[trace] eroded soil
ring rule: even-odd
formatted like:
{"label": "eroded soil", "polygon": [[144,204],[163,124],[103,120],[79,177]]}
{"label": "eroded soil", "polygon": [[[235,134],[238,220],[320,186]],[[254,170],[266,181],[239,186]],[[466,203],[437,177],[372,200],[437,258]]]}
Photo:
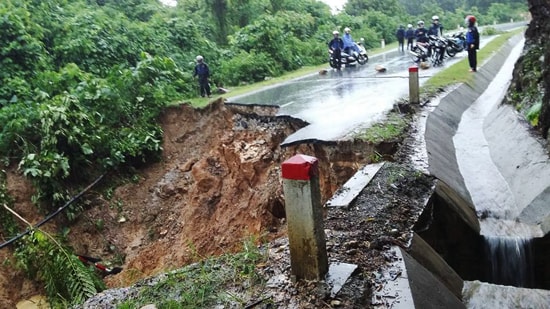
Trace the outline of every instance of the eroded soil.
{"label": "eroded soil", "polygon": [[[334,143],[314,143],[284,148],[278,147],[284,138],[306,124],[296,119],[275,117],[276,109],[265,107],[228,106],[218,101],[203,109],[193,109],[186,105],[168,108],[161,119],[164,130],[163,159],[137,172],[134,183],[129,181],[111,190],[94,189],[82,197],[86,210],[70,227],[69,240],[76,253],[101,258],[110,265],[123,267],[123,272],[104,278],[109,287],[123,287],[147,277],[183,266],[209,255],[230,252],[241,248],[243,240],[253,235],[269,239],[285,239],[284,202],[280,172],[280,163],[297,153],[316,156],[319,160],[321,190],[323,204],[348,179],[360,168],[374,159],[391,159],[391,154],[396,151],[397,141],[379,145],[371,145],[353,140]],[[367,270],[375,268],[384,260],[375,253],[389,242],[406,243],[406,232],[416,213],[411,201],[418,199],[418,193],[408,193],[419,175],[411,176],[390,165],[379,173],[390,173],[392,183],[383,183],[379,180],[366,199],[361,205],[349,210],[328,211],[326,219],[328,248],[332,258],[359,264],[365,273],[359,278],[368,278]],[[42,292],[40,285],[27,280],[14,268],[10,249],[0,251],[0,257],[4,262],[0,275],[0,308],[13,308],[16,302]],[[16,198],[16,210],[33,223],[37,222],[43,217],[30,202],[32,191],[30,184],[13,169],[8,171],[10,194]],[[68,223],[60,216],[43,228],[54,232]],[[387,217],[383,218],[373,212],[380,213],[380,207],[387,210]],[[106,182],[114,183],[118,175],[108,175]],[[388,230],[392,233],[389,238],[381,238]],[[366,285],[369,280],[354,284]]]}

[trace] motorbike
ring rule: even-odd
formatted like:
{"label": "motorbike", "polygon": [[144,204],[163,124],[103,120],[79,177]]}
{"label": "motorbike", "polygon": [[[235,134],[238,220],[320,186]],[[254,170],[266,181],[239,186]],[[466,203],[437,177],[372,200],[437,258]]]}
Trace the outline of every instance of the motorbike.
{"label": "motorbike", "polygon": [[425,43],[423,42],[418,42],[413,46],[409,52],[413,61],[416,63],[429,61],[430,59],[431,65],[436,66],[442,65],[443,63],[444,54],[446,49],[446,43],[444,39],[437,36],[431,35],[428,37],[429,41]]}
{"label": "motorbike", "polygon": [[355,55],[354,55],[357,60],[358,63],[362,65],[366,64],[368,61],[369,60],[368,55],[366,51],[366,49],[364,45],[364,40],[362,37],[361,40],[359,43],[355,43],[356,46],[359,51],[360,52],[355,52]]}
{"label": "motorbike", "polygon": [[409,54],[411,55],[412,60],[416,63],[422,62],[426,62],[428,58],[428,51],[430,47],[430,44],[426,42],[427,43],[421,42],[416,42],[416,44],[409,50]]}
{"label": "motorbike", "polygon": [[[343,51],[341,53],[341,59],[340,61],[342,66],[347,67],[352,66],[356,66],[357,62],[356,58],[352,55],[348,54]],[[334,56],[333,55],[333,51],[329,49],[329,65],[333,68],[338,69],[336,60]]]}
{"label": "motorbike", "polygon": [[465,43],[465,37],[464,32],[459,32],[453,34],[449,37],[446,38],[447,43],[446,52],[449,57],[453,57],[458,53],[464,51],[466,46]]}
{"label": "motorbike", "polygon": [[429,42],[431,50],[431,61],[433,66],[438,66],[443,64],[444,56],[445,58],[445,53],[447,48],[447,44],[446,40],[442,37],[431,35],[429,37]]}

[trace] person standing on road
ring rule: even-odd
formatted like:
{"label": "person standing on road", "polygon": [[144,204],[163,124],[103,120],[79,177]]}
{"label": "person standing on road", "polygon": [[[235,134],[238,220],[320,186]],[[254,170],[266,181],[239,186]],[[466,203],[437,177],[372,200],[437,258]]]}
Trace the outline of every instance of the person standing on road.
{"label": "person standing on road", "polygon": [[407,40],[407,50],[412,50],[414,38],[415,38],[415,35],[412,24],[408,24],[407,27],[407,29],[405,33],[405,36]]}
{"label": "person standing on road", "polygon": [[210,73],[208,65],[204,61],[203,56],[199,55],[195,58],[197,63],[194,69],[193,77],[198,77],[199,89],[201,97],[207,96],[209,99],[211,96],[211,91],[209,83],[209,79]]}
{"label": "person standing on road", "polygon": [[404,25],[400,25],[398,30],[396,31],[396,35],[398,42],[398,51],[400,51],[404,52],[404,48],[405,30],[403,26]]}
{"label": "person standing on road", "polygon": [[465,20],[468,27],[466,34],[466,42],[468,55],[468,59],[470,68],[470,72],[477,72],[477,51],[479,48],[479,33],[477,27],[475,26],[476,20],[475,16],[471,15],[468,15]]}
{"label": "person standing on road", "polygon": [[439,18],[436,14],[432,18],[432,24],[428,31],[428,35],[432,35],[437,36],[439,37],[443,35],[443,27],[440,23]]}
{"label": "person standing on road", "polygon": [[333,31],[333,38],[328,44],[329,50],[332,51],[332,56],[334,60],[336,65],[336,69],[339,70],[341,69],[341,52],[344,47],[344,43],[342,39],[339,36],[339,32],[337,31]]}

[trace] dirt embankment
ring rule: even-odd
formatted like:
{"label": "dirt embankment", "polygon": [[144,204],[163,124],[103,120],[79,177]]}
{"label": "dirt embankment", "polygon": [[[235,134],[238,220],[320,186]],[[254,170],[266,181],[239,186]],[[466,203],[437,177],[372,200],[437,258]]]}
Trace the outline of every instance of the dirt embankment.
{"label": "dirt embankment", "polygon": [[[186,105],[168,108],[161,118],[164,131],[163,155],[162,160],[139,171],[137,180],[115,188],[109,195],[92,192],[84,198],[90,206],[70,228],[69,239],[76,253],[102,258],[124,268],[122,273],[105,278],[109,287],[125,286],[139,279],[164,271],[177,268],[208,255],[234,251],[241,247],[243,239],[251,236],[273,238],[281,235],[284,219],[284,200],[280,175],[280,164],[297,153],[318,157],[320,165],[322,197],[324,201],[360,168],[378,155],[393,152],[392,144],[379,149],[365,143],[352,141],[323,144],[318,143],[281,148],[280,144],[288,135],[306,124],[298,120],[274,116],[277,110],[270,107],[250,107],[226,105],[220,100],[203,109],[194,109]],[[40,292],[36,285],[29,282],[11,265],[4,265],[0,277],[0,303],[12,308],[14,302]],[[42,216],[30,202],[31,185],[13,171],[9,180],[10,191],[16,198],[17,210],[36,223]],[[63,224],[61,217],[48,225],[47,230],[54,231]],[[3,260],[11,257],[11,250],[3,250],[0,255]]]}

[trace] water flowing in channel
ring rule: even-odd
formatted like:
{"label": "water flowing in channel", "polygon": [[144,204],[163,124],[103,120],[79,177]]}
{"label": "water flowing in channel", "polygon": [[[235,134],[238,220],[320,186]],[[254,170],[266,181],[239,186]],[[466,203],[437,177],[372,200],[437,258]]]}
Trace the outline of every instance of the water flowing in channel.
{"label": "water flowing in channel", "polygon": [[489,260],[490,268],[488,266],[490,282],[496,284],[520,287],[533,287],[533,259],[531,247],[531,240],[526,238],[512,237],[485,237],[485,241],[487,253]]}

